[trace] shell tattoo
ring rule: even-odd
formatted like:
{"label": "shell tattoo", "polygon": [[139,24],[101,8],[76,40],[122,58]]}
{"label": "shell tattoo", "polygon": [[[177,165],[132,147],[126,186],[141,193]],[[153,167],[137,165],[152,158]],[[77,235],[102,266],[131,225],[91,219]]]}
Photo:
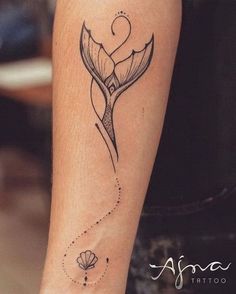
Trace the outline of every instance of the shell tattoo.
{"label": "shell tattoo", "polygon": [[[102,216],[98,217],[85,231],[81,232],[71,241],[66,250],[62,260],[62,268],[66,276],[75,284],[84,286],[95,286],[104,278],[108,270],[110,263],[110,258],[106,257],[104,262],[98,262],[102,259],[89,249],[82,252],[75,258],[74,255],[76,251],[77,245],[81,238],[87,235],[101,224],[103,220],[109,217],[117,210],[121,202],[121,198],[122,190],[119,179],[116,172],[116,168],[118,163],[119,157],[113,120],[113,114],[115,105],[117,100],[121,95],[125,91],[135,83],[147,70],[152,60],[154,47],[154,36],[152,35],[149,41],[144,46],[142,50],[138,51],[133,50],[125,59],[118,62],[114,61],[113,56],[127,41],[131,34],[132,28],[131,23],[127,14],[121,11],[115,17],[111,25],[112,36],[116,35],[114,28],[115,23],[122,20],[127,24],[127,34],[124,40],[112,52],[108,53],[102,44],[95,41],[89,29],[87,29],[84,22],[82,27],[80,41],[80,51],[83,62],[86,68],[92,77],[90,88],[90,96],[93,108],[98,118],[95,125],[101,136],[109,153],[114,172],[114,185],[115,189],[114,193],[117,197],[116,201],[112,209]],[[105,106],[104,111],[97,110],[93,98],[93,84],[95,80],[101,92],[105,102]],[[101,266],[105,267],[95,280],[96,271],[90,274],[95,267],[100,271]],[[78,277],[78,272],[74,273],[75,264],[82,274],[83,280]]]}
{"label": "shell tattoo", "polygon": [[97,263],[98,259],[97,257],[92,251],[88,250],[79,254],[81,255],[77,258],[77,262],[80,268],[85,271],[89,270],[94,268],[96,263]]}

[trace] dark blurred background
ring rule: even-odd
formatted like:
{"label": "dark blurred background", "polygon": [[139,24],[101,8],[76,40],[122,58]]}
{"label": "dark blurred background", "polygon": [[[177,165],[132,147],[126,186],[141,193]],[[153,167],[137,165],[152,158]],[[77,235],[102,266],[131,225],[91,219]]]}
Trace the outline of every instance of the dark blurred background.
{"label": "dark blurred background", "polygon": [[[236,272],[234,268],[236,235],[235,236],[236,153],[236,100],[234,96],[236,92],[236,0],[183,0],[183,24],[162,139],[155,164],[141,221],[131,264],[127,293],[132,294],[176,293],[211,294],[231,294],[235,291],[234,276]],[[0,236],[0,293],[9,294],[30,294],[38,292],[42,269],[46,248],[50,203],[51,157],[51,34],[55,2],[43,0],[2,1],[0,3]],[[191,275],[186,275],[184,290],[176,292],[171,275],[164,275],[158,282],[151,281],[149,263],[162,264],[170,256],[177,258],[184,254],[188,263],[199,263],[205,266],[212,261],[221,261],[225,264],[233,262],[232,268],[222,276],[227,279],[227,284],[191,284]],[[203,277],[221,277],[222,273],[207,273]]]}
{"label": "dark blurred background", "polygon": [[[235,279],[236,218],[235,210],[236,204],[236,114],[236,17],[236,1],[230,0],[185,0],[183,4],[183,23],[176,63],[163,133],[149,188],[131,265],[128,293],[148,294],[159,293],[229,294],[234,293],[236,288]],[[234,263],[229,271],[222,273],[213,273],[207,272],[203,274],[189,275],[185,277],[185,287],[180,291],[176,291],[173,286],[174,279],[170,274],[164,276],[157,282],[150,281],[150,276],[158,273],[151,271],[148,267],[149,263],[163,265],[169,257],[173,257],[177,261],[182,254],[187,262],[192,264],[199,263],[203,266],[207,266],[211,261],[220,261],[224,264]],[[200,278],[227,278],[227,284],[203,284],[202,279],[200,284],[191,284],[191,277]]]}
{"label": "dark blurred background", "polygon": [[50,203],[51,155],[51,35],[55,1],[41,0],[0,0],[0,7],[0,237],[0,294],[29,294],[38,293],[46,250]]}

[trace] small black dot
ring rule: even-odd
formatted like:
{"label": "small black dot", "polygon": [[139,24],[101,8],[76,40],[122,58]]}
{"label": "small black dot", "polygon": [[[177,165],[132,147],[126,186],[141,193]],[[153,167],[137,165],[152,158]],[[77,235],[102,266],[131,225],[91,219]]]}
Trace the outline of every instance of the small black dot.
{"label": "small black dot", "polygon": [[85,283],[82,285],[86,286],[88,284]]}
{"label": "small black dot", "polygon": [[76,242],[72,241],[72,245],[73,244]]}
{"label": "small black dot", "polygon": [[64,258],[65,257],[68,255],[64,254]]}
{"label": "small black dot", "polygon": [[88,231],[84,231],[85,235],[87,232]]}

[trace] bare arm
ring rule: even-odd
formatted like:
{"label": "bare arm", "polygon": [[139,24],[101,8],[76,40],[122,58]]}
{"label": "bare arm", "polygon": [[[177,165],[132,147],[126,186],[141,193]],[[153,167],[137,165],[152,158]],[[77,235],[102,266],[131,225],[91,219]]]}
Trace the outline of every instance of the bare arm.
{"label": "bare arm", "polygon": [[181,2],[177,0],[128,0],[105,0],[101,1],[83,0],[58,0],[54,38],[54,96],[53,100],[54,126],[53,196],[49,245],[41,293],[80,293],[123,294],[125,290],[128,268],[138,223],[161,133],[179,34],[181,14]]}

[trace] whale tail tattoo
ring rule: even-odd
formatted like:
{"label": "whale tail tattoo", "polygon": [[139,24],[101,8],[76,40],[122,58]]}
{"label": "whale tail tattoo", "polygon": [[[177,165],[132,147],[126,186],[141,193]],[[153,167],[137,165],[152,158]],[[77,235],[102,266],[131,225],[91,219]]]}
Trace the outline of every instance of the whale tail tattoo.
{"label": "whale tail tattoo", "polygon": [[[154,44],[154,36],[152,35],[149,42],[145,44],[144,48],[139,51],[133,50],[127,58],[116,63],[113,58],[113,54],[119,50],[127,41],[131,34],[132,27],[128,16],[123,12],[119,12],[116,16],[111,25],[111,31],[113,36],[115,36],[114,24],[120,20],[125,20],[128,26],[128,32],[126,37],[114,51],[109,54],[105,49],[103,44],[96,42],[92,35],[90,30],[83,24],[81,32],[80,43],[80,51],[83,62],[86,68],[92,77],[90,88],[90,96],[93,108],[98,118],[97,122],[95,125],[107,148],[110,156],[114,171],[115,190],[116,200],[112,209],[107,212],[104,216],[100,217],[85,230],[76,236],[68,246],[62,260],[62,267],[65,274],[74,284],[85,286],[95,286],[106,276],[110,262],[110,258],[106,257],[104,263],[104,269],[96,280],[91,279],[89,273],[97,267],[100,257],[89,249],[82,251],[79,255],[75,256],[77,249],[77,244],[81,239],[89,234],[92,230],[97,228],[103,221],[114,213],[120,205],[122,190],[119,179],[116,173],[116,167],[118,163],[119,157],[113,118],[114,107],[118,98],[143,75],[150,65],[153,56]],[[101,113],[98,111],[93,100],[93,84],[95,80],[101,92],[105,102],[105,110]],[[75,273],[67,267],[76,267],[81,271],[81,279],[79,273]]]}
{"label": "whale tail tattoo", "polygon": [[[97,125],[109,148],[115,150],[111,151],[113,162],[118,161],[118,152],[113,121],[114,106],[119,96],[140,78],[148,68],[152,59],[154,46],[154,36],[151,37],[150,41],[146,44],[142,50],[138,51],[133,50],[127,58],[117,63],[113,60],[112,56],[116,50],[109,54],[107,52],[102,44],[95,41],[92,36],[91,31],[86,28],[85,24],[83,24],[81,35],[80,49],[83,62],[92,77],[92,82],[95,80],[101,91],[105,100],[105,112],[100,115],[94,106],[94,109],[100,120],[100,126]],[[130,26],[130,33],[131,31],[131,25],[129,21],[128,23]],[[119,16],[122,17],[127,18],[123,16]]]}

